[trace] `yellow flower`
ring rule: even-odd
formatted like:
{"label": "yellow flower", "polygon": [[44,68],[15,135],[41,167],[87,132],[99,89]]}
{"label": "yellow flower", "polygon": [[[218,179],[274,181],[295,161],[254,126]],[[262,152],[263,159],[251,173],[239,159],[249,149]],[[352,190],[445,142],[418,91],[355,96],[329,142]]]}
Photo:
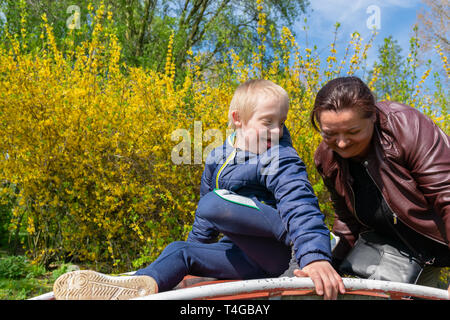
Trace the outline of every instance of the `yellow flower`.
{"label": "yellow flower", "polygon": [[[121,61],[121,49],[117,36],[111,29],[111,22],[101,17],[106,7],[99,5],[89,40],[79,44],[71,42],[58,43],[44,14],[40,49],[27,54],[25,47],[29,44],[20,37],[5,33],[8,44],[0,44],[0,128],[1,140],[0,179],[21,187],[18,195],[0,188],[1,204],[14,195],[9,232],[16,232],[22,221],[30,239],[30,255],[40,259],[70,256],[78,260],[129,269],[154,260],[171,241],[185,239],[189,233],[199,196],[198,189],[203,166],[194,162],[194,149],[189,164],[173,164],[171,154],[178,142],[171,140],[172,133],[179,129],[187,131],[192,148],[196,121],[201,121],[203,134],[210,129],[220,129],[225,137],[228,108],[237,84],[251,77],[262,77],[272,80],[286,89],[291,99],[288,122],[294,146],[307,167],[307,171],[328,221],[333,213],[326,191],[314,166],[314,152],[322,138],[313,130],[308,119],[317,92],[325,81],[345,71],[353,73],[364,66],[371,41],[364,41],[356,32],[346,47],[343,59],[337,62],[337,47],[332,43],[328,55],[322,62],[317,47],[300,48],[290,30],[284,27],[280,31],[281,37],[269,44],[275,49],[269,52],[266,31],[270,29],[262,0],[258,0],[258,31],[259,45],[253,48],[248,62],[231,49],[219,66],[220,78],[211,73],[205,74],[200,67],[204,57],[190,49],[185,78],[175,82],[176,67],[174,59],[174,33],[168,38],[167,55],[162,72],[124,65]],[[445,97],[424,92],[426,82],[434,71],[429,68],[417,79],[411,99],[416,107],[425,109],[430,105],[446,105]],[[450,119],[443,111],[433,119],[448,132]],[[368,82],[371,89],[381,76],[380,66],[375,66]],[[437,51],[448,76],[448,59],[438,46]],[[204,153],[212,141],[201,140],[197,149]],[[89,3],[88,10],[93,13],[94,7]]]}

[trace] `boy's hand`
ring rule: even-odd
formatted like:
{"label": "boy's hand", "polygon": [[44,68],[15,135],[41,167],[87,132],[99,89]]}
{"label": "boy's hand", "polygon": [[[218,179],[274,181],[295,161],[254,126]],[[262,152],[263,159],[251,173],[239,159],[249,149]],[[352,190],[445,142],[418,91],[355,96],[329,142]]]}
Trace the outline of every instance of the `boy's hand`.
{"label": "boy's hand", "polygon": [[333,299],[333,300],[337,299],[338,292],[344,295],[345,291],[345,287],[342,279],[329,262],[324,260],[320,260],[318,261],[314,261],[307,265],[302,269],[298,269],[294,270],[294,275],[298,277],[310,277],[313,282],[315,286],[316,293],[319,295],[324,295],[324,299],[327,300]]}

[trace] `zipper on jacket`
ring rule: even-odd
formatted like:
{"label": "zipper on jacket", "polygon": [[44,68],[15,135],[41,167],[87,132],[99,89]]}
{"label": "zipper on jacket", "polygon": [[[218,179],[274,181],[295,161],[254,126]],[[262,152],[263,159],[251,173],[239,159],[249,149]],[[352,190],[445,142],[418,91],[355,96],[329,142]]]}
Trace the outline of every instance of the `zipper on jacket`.
{"label": "zipper on jacket", "polygon": [[[407,246],[420,262],[424,265],[432,265],[435,260],[434,256],[432,259],[424,259],[424,258],[421,253],[420,253],[411,246],[395,227],[389,223],[389,219],[383,212],[383,215],[386,219],[388,224],[393,230],[397,235],[403,243],[403,244]],[[375,182],[373,178],[371,176],[368,169],[367,170],[368,162],[369,161],[364,161],[363,164],[367,173],[377,188],[389,209],[392,212],[393,216],[393,222],[395,226],[397,223],[397,216],[384,198],[382,193],[378,186]]]}
{"label": "zipper on jacket", "polygon": [[401,220],[392,209],[387,201],[385,200],[380,188],[378,186],[375,181],[370,174],[369,170],[367,169],[368,163],[367,159],[366,161],[363,162],[363,164],[368,175],[377,188],[385,202],[388,207],[392,213],[393,215],[393,222],[396,226],[398,219],[409,228],[425,237],[434,241],[442,244],[447,245],[446,243],[442,242],[422,233],[418,231],[413,228],[409,227],[406,223]]}
{"label": "zipper on jacket", "polygon": [[234,149],[227,158],[226,160],[219,170],[216,177],[216,189],[219,189],[219,177],[220,175],[223,170],[232,159],[233,161],[233,159],[236,154],[236,149]]}
{"label": "zipper on jacket", "polygon": [[376,187],[378,191],[379,191],[381,196],[384,200],[386,204],[392,213],[393,215],[393,222],[396,226],[397,222],[397,216],[396,214],[392,209],[387,201],[385,200],[383,195],[380,189],[370,174],[368,168],[367,170],[368,162],[366,159],[363,163],[363,165],[368,175]]}
{"label": "zipper on jacket", "polygon": [[215,188],[218,189],[219,189],[219,177],[221,173],[230,161],[233,160],[233,159],[237,152],[236,147],[235,149],[234,145],[236,138],[236,132],[235,130],[227,139],[227,141],[233,149],[233,150],[228,156],[223,164],[218,171],[216,176],[215,183]]}

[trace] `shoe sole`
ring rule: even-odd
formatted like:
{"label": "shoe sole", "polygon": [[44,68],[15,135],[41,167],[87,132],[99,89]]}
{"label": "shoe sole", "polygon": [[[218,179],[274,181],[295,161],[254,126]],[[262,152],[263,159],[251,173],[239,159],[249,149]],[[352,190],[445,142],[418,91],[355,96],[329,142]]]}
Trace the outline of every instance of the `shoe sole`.
{"label": "shoe sole", "polygon": [[157,285],[154,279],[148,276],[109,276],[93,271],[87,270],[69,272],[59,277],[55,282],[53,287],[54,295],[57,300],[122,300],[146,296],[156,292]]}

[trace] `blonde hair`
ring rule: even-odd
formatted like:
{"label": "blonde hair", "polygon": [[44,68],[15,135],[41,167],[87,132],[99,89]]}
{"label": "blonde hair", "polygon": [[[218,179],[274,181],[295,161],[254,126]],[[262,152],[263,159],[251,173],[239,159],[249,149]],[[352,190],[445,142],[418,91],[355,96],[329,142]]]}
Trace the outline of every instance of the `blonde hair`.
{"label": "blonde hair", "polygon": [[228,126],[235,129],[234,120],[233,122],[232,112],[236,110],[238,111],[242,121],[246,121],[250,119],[258,102],[258,98],[263,94],[276,98],[280,101],[280,107],[284,107],[289,108],[289,98],[287,92],[280,86],[268,80],[260,79],[252,79],[245,82],[238,86],[231,101],[228,114]]}

